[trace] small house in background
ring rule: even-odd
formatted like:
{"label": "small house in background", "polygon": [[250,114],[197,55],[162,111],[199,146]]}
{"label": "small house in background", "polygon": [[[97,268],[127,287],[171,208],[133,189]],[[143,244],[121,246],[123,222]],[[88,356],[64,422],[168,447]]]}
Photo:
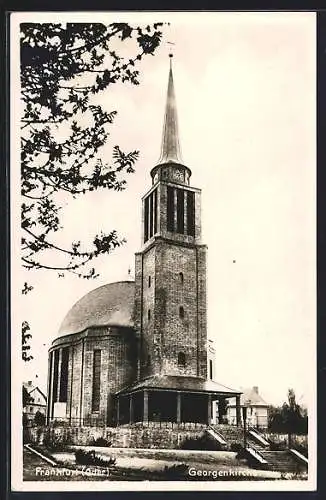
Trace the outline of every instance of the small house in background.
{"label": "small house in background", "polygon": [[[258,428],[268,428],[268,409],[269,405],[262,397],[259,393],[258,385],[253,387],[242,390],[243,392],[240,398],[240,404],[247,407],[247,425]],[[236,425],[236,406],[235,401],[231,400],[227,410],[227,417],[228,423],[232,425]],[[241,415],[241,421],[243,418],[242,413]]]}
{"label": "small house in background", "polygon": [[23,411],[26,415],[29,420],[33,420],[37,411],[45,415],[46,415],[47,400],[46,395],[42,392],[40,388],[32,383],[32,381],[22,383],[30,397],[30,400],[23,409]]}

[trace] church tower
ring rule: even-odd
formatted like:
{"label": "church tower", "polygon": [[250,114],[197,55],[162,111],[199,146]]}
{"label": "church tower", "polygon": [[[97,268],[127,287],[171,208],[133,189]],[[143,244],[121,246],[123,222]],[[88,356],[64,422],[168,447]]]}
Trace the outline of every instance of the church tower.
{"label": "church tower", "polygon": [[183,162],[180,149],[177,116],[171,54],[161,152],[158,163],[151,171],[152,186],[142,198],[142,249],[135,257],[135,327],[139,337],[139,353],[138,380],[153,375],[168,375],[207,378],[207,336],[206,275],[206,245],[201,244],[201,190],[190,185],[191,171]]}
{"label": "church tower", "polygon": [[[218,409],[226,408],[226,399],[236,398],[236,423],[241,425],[240,392],[214,382],[214,350],[207,343],[206,270],[206,246],[201,243],[201,190],[190,185],[191,171],[181,158],[172,67],[171,58],[170,65],[161,152],[158,162],[151,170],[151,186],[142,199],[142,247],[135,257],[135,281],[122,281],[101,286],[85,295],[71,308],[60,327],[59,336],[53,341],[49,351],[49,367],[47,421],[63,419],[73,426],[95,425],[116,426],[141,422],[164,422],[180,424],[195,423],[210,425],[212,418],[212,403],[219,400]],[[161,423],[148,441],[140,442],[143,447],[166,446],[166,438],[161,437]],[[130,432],[130,445],[134,446],[133,438],[141,439],[136,428],[136,434]],[[224,414],[220,410],[219,417],[223,422]],[[210,362],[207,371],[207,357]],[[120,436],[117,441],[121,447]]]}

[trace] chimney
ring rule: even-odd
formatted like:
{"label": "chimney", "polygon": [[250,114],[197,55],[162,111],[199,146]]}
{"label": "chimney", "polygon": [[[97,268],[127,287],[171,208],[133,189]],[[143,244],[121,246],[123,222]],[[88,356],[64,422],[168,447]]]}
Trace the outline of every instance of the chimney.
{"label": "chimney", "polygon": [[253,386],[253,391],[258,394],[258,386]]}

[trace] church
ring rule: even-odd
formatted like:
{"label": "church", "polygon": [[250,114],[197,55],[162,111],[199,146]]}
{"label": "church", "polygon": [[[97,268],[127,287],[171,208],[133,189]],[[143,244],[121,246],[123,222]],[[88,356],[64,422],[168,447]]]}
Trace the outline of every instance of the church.
{"label": "church", "polygon": [[206,259],[207,246],[201,242],[201,190],[191,185],[191,169],[183,163],[180,150],[172,65],[172,55],[170,62],[160,161],[151,169],[151,185],[142,199],[142,230],[140,251],[135,254],[135,280],[111,283],[95,289],[80,299],[68,312],[49,350],[47,423],[59,419],[64,420],[72,426],[96,425],[117,426],[147,421],[211,423],[213,403],[222,405],[231,398],[236,400],[236,423],[240,425],[240,391],[226,387],[214,381],[213,369],[215,352],[208,340],[207,334]]}

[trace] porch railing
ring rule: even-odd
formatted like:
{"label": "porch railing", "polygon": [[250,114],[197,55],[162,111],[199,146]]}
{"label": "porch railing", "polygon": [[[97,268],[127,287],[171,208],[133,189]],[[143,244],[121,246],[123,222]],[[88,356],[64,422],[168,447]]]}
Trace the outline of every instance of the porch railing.
{"label": "porch railing", "polygon": [[[176,430],[198,430],[207,428],[207,424],[199,422],[173,422],[156,420],[154,421],[141,421],[128,423],[126,422],[121,422],[118,427],[128,427],[130,426],[138,428],[158,428]],[[70,426],[75,427],[116,427],[116,424],[108,422],[104,419],[99,417],[89,417],[87,418],[53,418],[46,421],[46,425],[62,427],[66,427]],[[35,427],[36,425],[31,419],[26,425],[30,427]]]}

